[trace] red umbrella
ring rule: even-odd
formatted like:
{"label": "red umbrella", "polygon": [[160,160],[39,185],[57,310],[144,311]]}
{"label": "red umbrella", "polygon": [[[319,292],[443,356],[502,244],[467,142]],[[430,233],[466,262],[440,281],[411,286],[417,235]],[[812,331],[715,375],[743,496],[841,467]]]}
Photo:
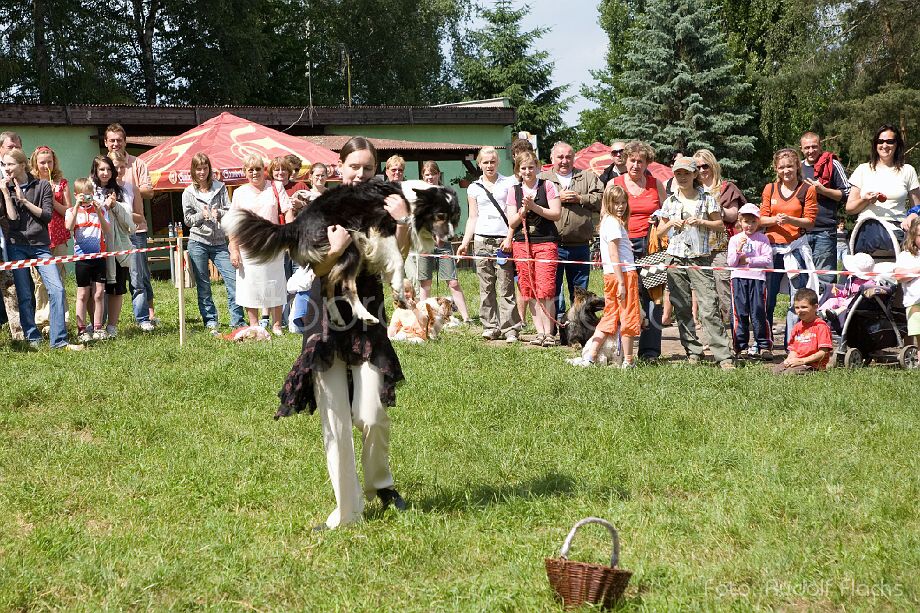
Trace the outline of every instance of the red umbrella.
{"label": "red umbrella", "polygon": [[[574,166],[582,170],[589,169],[599,176],[613,163],[612,156],[610,155],[611,147],[599,142],[595,142],[589,146],[575,154]],[[663,182],[673,177],[673,173],[668,166],[656,162],[652,162],[648,166],[647,172],[659,180]]]}
{"label": "red umbrella", "polygon": [[182,134],[168,140],[140,156],[147,164],[154,189],[163,191],[182,190],[191,183],[190,164],[192,156],[202,152],[208,155],[216,178],[229,185],[241,184],[245,182],[242,166],[243,159],[250,154],[259,154],[266,163],[273,157],[295,154],[307,164],[321,162],[329,166],[338,165],[339,157],[335,152],[300,138],[272,129],[225,112]]}

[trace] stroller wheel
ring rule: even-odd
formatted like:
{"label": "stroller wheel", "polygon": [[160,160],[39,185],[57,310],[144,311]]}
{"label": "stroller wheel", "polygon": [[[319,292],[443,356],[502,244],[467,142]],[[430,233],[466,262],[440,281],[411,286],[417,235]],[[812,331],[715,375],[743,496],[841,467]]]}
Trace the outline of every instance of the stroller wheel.
{"label": "stroller wheel", "polygon": [[920,358],[918,358],[918,348],[914,345],[906,345],[899,350],[898,357],[898,362],[903,369],[917,369],[920,365]]}
{"label": "stroller wheel", "polygon": [[859,368],[866,365],[867,361],[860,350],[856,348],[850,348],[845,352],[843,365],[848,368]]}

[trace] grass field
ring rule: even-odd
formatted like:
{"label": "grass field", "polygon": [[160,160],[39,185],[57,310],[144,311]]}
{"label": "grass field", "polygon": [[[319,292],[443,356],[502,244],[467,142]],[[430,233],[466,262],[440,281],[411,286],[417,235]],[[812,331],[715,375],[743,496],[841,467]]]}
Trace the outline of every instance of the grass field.
{"label": "grass field", "polygon": [[[476,332],[450,334],[436,344],[400,348],[407,379],[392,410],[392,463],[398,486],[411,507],[404,515],[370,504],[361,526],[319,534],[310,531],[333,507],[317,417],[303,415],[275,422],[276,392],[300,346],[296,335],[265,343],[231,345],[203,333],[192,290],[187,302],[191,332],[186,348],[178,348],[174,290],[158,282],[158,309],[166,325],[147,337],[128,326],[119,338],[80,352],[18,353],[0,340],[5,383],[0,389],[0,610],[72,609],[397,610],[558,611],[545,576],[543,558],[556,555],[571,524],[588,515],[608,518],[622,531],[622,566],[634,572],[624,610],[917,610],[920,605],[920,460],[920,417],[909,389],[916,389],[916,374],[882,367],[779,380],[759,367],[724,373],[710,366],[650,366],[628,372],[568,367],[568,350],[483,346]],[[593,527],[579,533],[572,558],[598,563],[610,557],[603,529]],[[463,282],[475,311],[475,279],[464,273]]]}

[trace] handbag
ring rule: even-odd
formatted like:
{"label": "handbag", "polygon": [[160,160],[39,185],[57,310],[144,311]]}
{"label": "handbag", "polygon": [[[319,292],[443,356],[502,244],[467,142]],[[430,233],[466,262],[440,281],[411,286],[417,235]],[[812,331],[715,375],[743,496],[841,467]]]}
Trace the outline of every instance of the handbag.
{"label": "handbag", "polygon": [[666,251],[666,240],[659,239],[656,230],[657,223],[650,225],[647,241],[647,255],[636,259],[635,264],[642,266],[639,270],[639,276],[643,285],[648,291],[650,297],[656,304],[660,304],[663,299],[664,286],[667,280],[667,272],[664,266],[669,261],[669,256]]}

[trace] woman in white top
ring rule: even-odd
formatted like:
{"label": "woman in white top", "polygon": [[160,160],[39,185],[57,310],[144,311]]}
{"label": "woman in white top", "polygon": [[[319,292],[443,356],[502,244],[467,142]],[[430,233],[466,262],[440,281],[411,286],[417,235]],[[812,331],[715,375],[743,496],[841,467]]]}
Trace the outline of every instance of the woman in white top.
{"label": "woman in white top", "polygon": [[846,206],[846,213],[859,215],[855,241],[854,252],[874,253],[880,250],[892,250],[891,236],[885,226],[877,220],[888,223],[889,228],[901,228],[894,231],[897,241],[903,238],[902,230],[906,230],[917,215],[907,215],[908,209],[915,205],[920,205],[920,184],[915,169],[905,162],[905,145],[900,131],[894,126],[886,124],[878,129],[872,141],[870,162],[859,165],[850,178],[851,189]]}
{"label": "woman in white top", "polygon": [[[248,258],[247,254],[238,247],[234,239],[230,236],[229,245],[231,263],[236,269],[236,303],[245,308],[250,326],[257,326],[261,307],[269,309],[272,317],[272,333],[279,337],[282,333],[282,307],[287,298],[286,281],[284,267],[284,252],[268,262],[258,263]],[[278,223],[281,215],[288,222],[293,221],[292,204],[281,183],[266,180],[263,158],[254,154],[246,157],[243,166],[248,183],[236,189],[231,200],[231,210],[238,208],[248,210],[273,223]]]}
{"label": "woman in white top", "polygon": [[[457,251],[458,255],[467,255],[472,240],[475,255],[494,258],[508,231],[508,225],[504,207],[508,190],[513,183],[513,179],[498,174],[498,154],[494,147],[483,147],[477,155],[477,163],[483,176],[467,188],[469,211],[464,237]],[[483,339],[496,340],[503,336],[509,344],[516,342],[520,318],[515,299],[514,262],[507,260],[500,263],[494,259],[476,260],[476,267],[480,282],[480,319],[483,326]]]}

